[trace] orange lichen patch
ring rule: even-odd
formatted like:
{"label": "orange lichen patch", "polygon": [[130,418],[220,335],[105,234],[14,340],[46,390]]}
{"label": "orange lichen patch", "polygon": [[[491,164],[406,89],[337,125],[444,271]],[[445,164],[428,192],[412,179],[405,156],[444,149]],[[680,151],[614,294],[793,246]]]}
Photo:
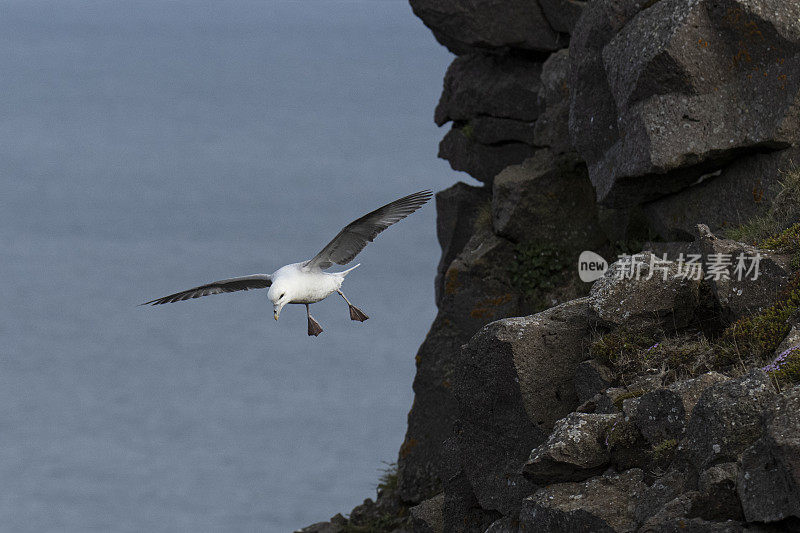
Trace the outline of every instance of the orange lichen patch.
{"label": "orange lichen patch", "polygon": [[401,446],[399,452],[399,457],[404,458],[411,452],[413,448],[417,446],[418,441],[412,437],[406,439]]}
{"label": "orange lichen patch", "polygon": [[755,203],[761,203],[763,199],[765,193],[764,189],[760,187],[760,182],[759,185],[754,186],[752,191],[753,197]]}
{"label": "orange lichen patch", "polygon": [[461,284],[458,279],[458,270],[452,267],[451,267],[446,271],[445,278],[445,294],[455,294],[461,286]]}
{"label": "orange lichen patch", "polygon": [[494,312],[488,309],[484,308],[474,308],[470,313],[470,317],[474,319],[480,319],[491,318],[494,314]]}
{"label": "orange lichen patch", "polygon": [[415,357],[415,361],[417,366],[419,366],[421,362],[421,357],[418,353]]}
{"label": "orange lichen patch", "polygon": [[513,296],[509,293],[492,298],[488,298],[481,301],[472,310],[470,313],[470,317],[476,319],[485,319],[494,317],[495,313],[497,307],[507,304],[512,300]]}

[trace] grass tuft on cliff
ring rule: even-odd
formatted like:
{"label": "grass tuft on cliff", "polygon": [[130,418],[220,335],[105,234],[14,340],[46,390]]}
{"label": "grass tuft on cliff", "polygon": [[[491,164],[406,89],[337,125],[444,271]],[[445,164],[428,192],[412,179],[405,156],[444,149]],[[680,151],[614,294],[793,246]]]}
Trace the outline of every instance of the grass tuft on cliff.
{"label": "grass tuft on cliff", "polygon": [[[800,218],[800,167],[792,166],[793,167],[783,172],[783,177],[779,183],[780,189],[768,210],[761,215],[755,217],[746,223],[738,227],[729,229],[724,233],[727,238],[769,249],[779,249],[769,244],[774,235],[778,235],[797,223]],[[800,229],[794,229],[796,234]],[[795,246],[799,246],[795,240]]]}
{"label": "grass tuft on cliff", "polygon": [[559,248],[548,244],[533,242],[525,242],[516,244],[514,251],[514,261],[509,265],[508,270],[511,281],[517,292],[522,295],[538,310],[549,308],[548,295],[558,289],[568,287],[570,283],[570,277],[573,273],[569,268],[569,254]]}
{"label": "grass tuft on cliff", "polygon": [[717,365],[735,364],[736,362],[753,360],[760,361],[771,356],[791,329],[789,319],[800,311],[800,273],[798,273],[782,292],[773,305],[759,313],[742,318],[730,325],[723,333],[717,344],[716,352],[717,356]]}

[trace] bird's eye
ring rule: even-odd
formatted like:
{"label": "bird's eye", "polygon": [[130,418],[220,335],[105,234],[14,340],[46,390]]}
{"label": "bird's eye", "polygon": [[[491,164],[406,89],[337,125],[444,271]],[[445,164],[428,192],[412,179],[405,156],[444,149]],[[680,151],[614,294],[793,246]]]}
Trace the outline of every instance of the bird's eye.
{"label": "bird's eye", "polygon": [[280,298],[283,298],[285,295],[285,293],[282,293],[280,296]]}

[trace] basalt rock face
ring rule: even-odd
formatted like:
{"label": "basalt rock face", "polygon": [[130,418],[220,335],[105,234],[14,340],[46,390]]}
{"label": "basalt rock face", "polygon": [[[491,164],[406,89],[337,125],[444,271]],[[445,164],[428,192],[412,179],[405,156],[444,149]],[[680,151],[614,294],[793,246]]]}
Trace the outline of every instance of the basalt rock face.
{"label": "basalt rock face", "polygon": [[[785,190],[787,173],[800,157],[800,3],[783,0],[410,0],[414,12],[456,56],[446,74],[434,122],[447,128],[438,154],[477,181],[457,184],[437,194],[437,231],[443,254],[435,277],[437,316],[416,357],[415,398],[398,458],[397,486],[355,513],[356,523],[340,517],[314,531],[344,531],[349,525],[388,524],[386,531],[484,532],[561,531],[800,531],[798,456],[800,358],[770,362],[800,344],[800,282],[797,277],[799,255],[723,238],[726,230],[767,212]],[[584,249],[600,253],[611,266],[600,279],[585,283],[577,277],[578,256]],[[756,279],[736,280],[737,255],[761,256]],[[682,258],[701,254],[693,276]],[[636,254],[641,268],[628,264],[622,254]],[[726,259],[732,276],[716,275]]]}
{"label": "basalt rock face", "polygon": [[[451,125],[440,146],[439,155],[483,184],[480,188],[461,184],[439,194],[439,230],[443,253],[436,281],[437,304],[441,311],[418,355],[414,405],[409,415],[409,429],[399,457],[400,494],[412,504],[434,495],[442,486],[442,443],[452,437],[462,419],[455,380],[467,354],[460,348],[488,322],[543,308],[541,299],[532,306],[525,281],[512,267],[528,252],[558,248],[565,265],[574,264],[581,250],[601,251],[613,262],[615,241],[653,237],[694,240],[697,223],[707,223],[712,232],[763,211],[780,189],[778,182],[797,152],[800,97],[800,8],[797,3],[774,0],[543,0],[524,2],[411,0],[413,11],[457,57],[445,74],[442,95],[434,115],[437,125]],[[666,284],[653,278],[648,291],[636,290],[643,300],[635,305],[623,280],[595,289],[594,300],[605,298],[591,312],[601,329],[635,320],[673,330],[689,328],[716,301],[730,320],[755,311],[756,297],[745,301],[736,293],[725,299],[725,284],[672,279]],[[571,297],[585,295],[590,285],[572,282]],[[560,298],[547,295],[544,306],[565,302],[568,292],[562,286]]]}
{"label": "basalt rock face", "polygon": [[778,0],[663,0],[655,2],[592,2],[574,30],[570,48],[572,87],[570,127],[574,144],[586,161],[600,201],[609,206],[634,205],[682,190],[747,153],[785,149],[797,143],[800,93],[800,4]]}

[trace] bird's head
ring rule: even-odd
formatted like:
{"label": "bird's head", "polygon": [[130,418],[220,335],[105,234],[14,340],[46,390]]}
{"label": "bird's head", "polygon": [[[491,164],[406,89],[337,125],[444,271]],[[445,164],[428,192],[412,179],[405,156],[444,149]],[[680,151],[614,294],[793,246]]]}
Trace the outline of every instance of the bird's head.
{"label": "bird's head", "polygon": [[277,322],[281,311],[284,306],[291,301],[292,297],[288,286],[280,281],[274,281],[268,292],[268,297],[273,304],[274,310],[274,317]]}

